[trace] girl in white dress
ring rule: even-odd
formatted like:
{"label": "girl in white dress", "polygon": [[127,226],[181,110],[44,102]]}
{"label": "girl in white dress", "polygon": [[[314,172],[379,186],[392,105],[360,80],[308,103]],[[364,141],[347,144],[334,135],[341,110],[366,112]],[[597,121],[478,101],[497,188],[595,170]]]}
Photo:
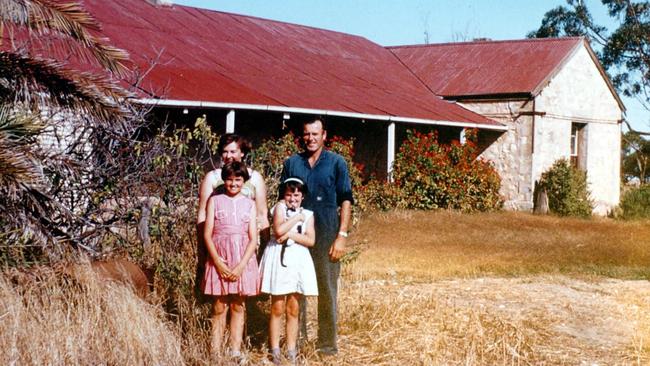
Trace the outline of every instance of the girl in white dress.
{"label": "girl in white dress", "polygon": [[273,362],[279,364],[281,360],[279,344],[283,314],[286,312],[286,333],[287,355],[290,362],[295,362],[297,355],[296,345],[298,333],[299,300],[301,296],[317,296],[318,292],[315,272],[313,262],[308,248],[313,246],[315,242],[315,234],[313,212],[301,207],[302,202],[307,192],[307,187],[300,179],[291,177],[284,181],[280,188],[280,192],[284,192],[282,200],[276,204],[272,210],[273,217],[272,228],[273,236],[265,250],[260,264],[261,280],[262,284],[261,291],[270,294],[272,302],[269,328],[270,332],[270,343]]}

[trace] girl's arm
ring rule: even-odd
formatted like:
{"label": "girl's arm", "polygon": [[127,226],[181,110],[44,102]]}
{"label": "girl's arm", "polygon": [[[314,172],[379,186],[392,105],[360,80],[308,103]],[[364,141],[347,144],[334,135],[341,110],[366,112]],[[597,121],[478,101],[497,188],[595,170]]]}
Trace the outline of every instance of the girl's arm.
{"label": "girl's arm", "polygon": [[281,238],[287,234],[299,221],[304,221],[305,217],[302,213],[295,215],[290,218],[286,219],[286,212],[287,206],[283,203],[279,202],[276,206],[273,215],[273,233],[280,243]]}
{"label": "girl's arm", "polygon": [[233,275],[235,278],[239,278],[243,272],[250,259],[255,253],[257,246],[258,241],[257,238],[257,224],[256,215],[257,209],[254,204],[251,208],[250,218],[248,231],[249,237],[249,241],[243,256],[240,262],[232,269]]}
{"label": "girl's arm", "polygon": [[291,239],[297,243],[306,247],[311,247],[315,245],[315,232],[314,221],[313,217],[308,221],[307,225],[305,232],[303,234],[291,231],[288,234],[288,238]]}
{"label": "girl's arm", "polygon": [[215,205],[214,199],[207,202],[207,212],[205,222],[204,236],[204,240],[206,247],[211,259],[220,275],[228,280],[232,276],[232,272],[220,257],[217,252],[216,247],[212,239],[212,234],[214,227]]}

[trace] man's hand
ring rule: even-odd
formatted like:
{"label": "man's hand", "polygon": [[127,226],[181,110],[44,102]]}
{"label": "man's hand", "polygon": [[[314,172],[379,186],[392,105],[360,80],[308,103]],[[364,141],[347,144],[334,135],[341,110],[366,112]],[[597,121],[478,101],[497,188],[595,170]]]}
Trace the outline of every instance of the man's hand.
{"label": "man's hand", "polygon": [[346,238],[340,235],[339,234],[331,246],[329,252],[329,257],[332,262],[336,262],[340,260],[341,257],[345,254],[346,250]]}

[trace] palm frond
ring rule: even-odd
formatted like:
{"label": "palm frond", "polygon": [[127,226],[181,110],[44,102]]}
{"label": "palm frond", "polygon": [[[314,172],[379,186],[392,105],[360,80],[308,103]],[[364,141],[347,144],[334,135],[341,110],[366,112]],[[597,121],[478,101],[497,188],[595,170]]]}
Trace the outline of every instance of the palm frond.
{"label": "palm frond", "polygon": [[23,191],[27,184],[32,184],[40,178],[40,173],[33,161],[23,151],[11,151],[5,143],[0,140],[0,172],[0,186],[4,187],[5,200],[8,197],[16,197]]}
{"label": "palm frond", "polygon": [[18,100],[34,107],[40,104],[50,104],[54,107],[64,107],[79,112],[84,112],[102,121],[109,121],[121,118],[125,113],[118,103],[130,96],[128,92],[108,78],[65,68],[62,63],[53,60],[35,59],[25,55],[0,51],[0,99],[5,101]]}
{"label": "palm frond", "polygon": [[29,140],[40,133],[43,129],[43,125],[33,116],[23,114],[19,115],[15,112],[11,112],[7,107],[0,107],[0,139],[14,143],[18,143],[22,141]]}
{"label": "palm frond", "polygon": [[47,49],[62,48],[68,54],[75,56],[81,61],[87,63],[96,62],[104,68],[120,76],[125,76],[128,70],[123,63],[130,57],[127,52],[118,48],[111,46],[106,38],[96,37],[90,33],[101,30],[99,23],[78,3],[63,3],[46,0],[0,0],[0,19],[3,24],[27,28],[41,38],[51,38],[55,40],[61,36],[68,37],[76,42],[52,42],[48,40],[39,44]]}
{"label": "palm frond", "polygon": [[27,115],[19,115],[10,111],[6,108],[0,108],[0,187],[2,187],[6,198],[15,198],[30,186],[35,185],[41,180],[42,173],[31,152],[36,142],[35,137],[42,131],[43,127],[41,123],[35,117]]}

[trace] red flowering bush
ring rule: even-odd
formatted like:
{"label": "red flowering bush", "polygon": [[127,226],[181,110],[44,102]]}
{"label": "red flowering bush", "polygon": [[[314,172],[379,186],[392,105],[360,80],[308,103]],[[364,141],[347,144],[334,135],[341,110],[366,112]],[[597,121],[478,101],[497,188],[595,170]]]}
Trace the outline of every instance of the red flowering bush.
{"label": "red flowering bush", "polygon": [[368,186],[373,191],[367,194],[370,205],[380,209],[400,208],[421,209],[449,208],[465,211],[487,211],[500,208],[502,201],[498,193],[500,186],[500,177],[490,163],[482,159],[477,159],[476,131],[468,131],[465,145],[455,141],[448,145],[438,144],[437,134],[433,132],[425,134],[408,130],[407,138],[401,146],[394,162],[392,174],[393,182],[380,185],[375,183]]}
{"label": "red flowering bush", "polygon": [[327,142],[327,147],[332,151],[342,156],[347,163],[352,185],[353,192],[357,191],[362,187],[364,176],[364,165],[359,163],[354,162],[355,153],[354,146],[354,138],[347,139],[337,136],[330,137]]}
{"label": "red flowering bush", "polygon": [[[409,131],[407,139],[401,146],[393,167],[393,183],[387,183],[379,179],[372,178],[364,183],[363,165],[354,162],[354,139],[347,139],[336,136],[330,137],[327,142],[327,148],[343,156],[348,164],[355,200],[355,222],[360,212],[378,209],[385,210],[398,208],[409,209],[427,209],[444,208],[459,209],[465,211],[485,211],[498,209],[502,203],[498,192],[500,185],[500,178],[490,163],[482,159],[477,159],[477,151],[475,143],[476,133],[470,130],[466,135],[468,141],[464,144],[454,141],[448,145],[439,144],[435,133],[424,134]],[[252,164],[266,179],[270,205],[276,200],[278,182],[283,162],[290,155],[301,150],[298,138],[292,134],[288,134],[281,138],[267,140],[251,153]]]}

